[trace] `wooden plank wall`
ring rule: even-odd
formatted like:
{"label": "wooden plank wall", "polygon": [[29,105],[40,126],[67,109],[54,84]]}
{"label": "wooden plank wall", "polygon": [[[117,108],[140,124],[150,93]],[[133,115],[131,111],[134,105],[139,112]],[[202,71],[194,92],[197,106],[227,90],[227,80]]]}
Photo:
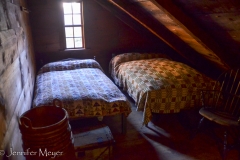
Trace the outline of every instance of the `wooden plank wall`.
{"label": "wooden plank wall", "polygon": [[[28,17],[28,13],[21,11],[20,6],[26,7],[26,2],[23,0],[0,0],[0,146],[0,150],[5,150],[6,154],[9,153],[11,148],[14,151],[22,151],[21,134],[18,127],[18,118],[21,114],[30,109],[32,102],[33,90],[35,78],[36,70],[35,58],[34,56],[33,49],[31,32]],[[12,156],[8,159],[23,159],[23,156]],[[4,158],[0,156],[0,159]]]}
{"label": "wooden plank wall", "polygon": [[31,10],[30,19],[32,25],[34,41],[35,52],[38,60],[37,63],[38,68],[42,65],[48,62],[54,61],[66,58],[93,58],[94,55],[100,64],[107,73],[109,62],[111,58],[111,54],[117,52],[142,51],[156,51],[168,53],[169,52],[173,52],[173,50],[163,43],[156,42],[150,39],[146,39],[143,35],[138,33],[134,30],[125,24],[93,0],[84,0],[83,4],[84,16],[84,28],[86,47],[84,50],[76,51],[66,51],[62,50],[61,45],[61,37],[62,25],[63,21],[61,9],[62,5],[60,1],[54,0],[48,1],[28,0],[28,3]]}

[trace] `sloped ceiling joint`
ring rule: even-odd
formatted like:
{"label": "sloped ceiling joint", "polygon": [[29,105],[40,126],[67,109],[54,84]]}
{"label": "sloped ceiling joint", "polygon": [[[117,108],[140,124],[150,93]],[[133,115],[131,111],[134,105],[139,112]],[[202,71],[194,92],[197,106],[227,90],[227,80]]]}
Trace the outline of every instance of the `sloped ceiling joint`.
{"label": "sloped ceiling joint", "polygon": [[137,32],[139,32],[139,29],[142,33],[143,31],[144,36],[151,38],[155,39],[153,40],[158,40],[158,38],[157,38],[151,34],[148,33],[142,25],[137,24],[132,20],[133,18],[133,16],[130,17],[130,15],[123,11],[115,5],[113,4],[111,0],[107,1],[109,0],[95,0],[97,3],[110,12],[116,17],[126,24],[127,25]]}
{"label": "sloped ceiling joint", "polygon": [[[106,9],[115,14],[115,16],[119,18],[122,21],[131,27],[136,27],[136,25],[131,26],[134,21],[137,25],[137,27],[142,26],[145,30],[147,30],[159,40],[161,40],[161,42],[164,42],[186,59],[194,66],[200,70],[205,71],[211,72],[212,73],[219,70],[219,68],[217,68],[211,63],[210,63],[197,52],[181,40],[175,35],[171,32],[163,25],[159,23],[158,24],[157,29],[156,31],[149,27],[149,24],[146,23],[139,19],[143,16],[137,17],[131,13],[132,9],[128,11],[129,6],[124,6],[129,4],[129,1],[128,3],[116,0],[112,1],[112,0],[105,1],[107,0],[94,0]],[[128,17],[131,17],[131,21],[128,20]],[[159,32],[161,32],[162,33],[158,33],[156,32],[157,31]],[[142,31],[139,33],[143,34]],[[125,15],[124,17],[121,15]],[[119,10],[119,12],[116,11]],[[141,14],[142,16],[142,11]],[[131,23],[130,25],[128,24]],[[155,28],[156,29],[156,25]]]}
{"label": "sloped ceiling joint", "polygon": [[175,47],[173,46],[160,36],[159,35],[159,34],[150,28],[134,16],[131,14],[126,10],[116,3],[114,1],[110,0],[109,0],[113,5],[120,9],[133,19],[144,27],[148,29],[149,31],[160,39],[173,48]]}
{"label": "sloped ceiling joint", "polygon": [[[198,52],[213,63],[217,64],[220,68],[226,69],[230,68],[228,64],[231,64],[231,61],[228,56],[225,55],[225,49],[218,44],[202,29],[188,16],[177,7],[172,1],[166,0],[149,0],[152,2],[161,10],[168,15],[171,19],[182,27],[184,31],[185,31],[198,42],[198,46],[195,47],[200,47],[200,49]],[[201,53],[201,47],[203,51]]]}

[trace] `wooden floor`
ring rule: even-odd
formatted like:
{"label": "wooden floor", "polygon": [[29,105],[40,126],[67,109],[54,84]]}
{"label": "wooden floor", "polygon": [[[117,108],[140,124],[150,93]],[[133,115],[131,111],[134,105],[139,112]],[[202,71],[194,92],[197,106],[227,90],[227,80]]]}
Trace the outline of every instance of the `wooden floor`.
{"label": "wooden floor", "polygon": [[[198,122],[201,117],[198,113],[198,110],[188,111],[184,111],[179,114],[154,114],[152,122],[150,122],[148,127],[142,126],[142,112],[137,112],[133,102],[131,98],[128,98],[132,104],[132,112],[127,118],[127,132],[124,136],[121,132],[121,116],[109,117],[104,117],[103,122],[98,122],[97,119],[87,119],[83,120],[79,123],[73,125],[75,127],[83,127],[79,124],[87,126],[90,125],[95,125],[95,123],[103,123],[109,126],[116,142],[113,149],[113,156],[114,160],[221,160],[221,158],[218,146],[216,142],[209,132],[199,132],[192,140],[190,137],[194,130],[197,126]],[[227,156],[227,160],[235,160],[239,159],[237,150],[230,150]],[[221,129],[215,128],[215,131],[220,134],[222,132]]]}

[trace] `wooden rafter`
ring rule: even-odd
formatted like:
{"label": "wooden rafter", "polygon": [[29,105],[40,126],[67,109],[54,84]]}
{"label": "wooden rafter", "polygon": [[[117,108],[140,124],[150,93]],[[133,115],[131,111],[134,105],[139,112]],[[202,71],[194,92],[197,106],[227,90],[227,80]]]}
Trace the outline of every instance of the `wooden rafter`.
{"label": "wooden rafter", "polygon": [[231,59],[230,61],[229,56],[226,56],[225,52],[226,54],[225,48],[221,47],[218,43],[216,43],[214,39],[208,35],[206,31],[201,28],[188,16],[177,6],[170,0],[149,0],[153,3],[176,22],[189,34],[197,40],[201,45],[210,50],[219,57],[221,58],[219,59],[224,59],[226,67],[230,67],[229,66],[231,63]]}
{"label": "wooden rafter", "polygon": [[174,34],[168,30],[165,26],[159,23],[158,24],[157,26],[152,26],[141,19],[141,16],[138,16],[131,14],[131,8],[127,9],[128,7],[128,3],[122,3],[122,1],[118,0],[94,0],[111,12],[126,24],[136,30],[136,28],[140,28],[140,33],[144,33],[148,32],[148,34],[150,33],[155,36],[155,38],[164,42],[181,55],[196,67],[201,70],[205,70],[208,68],[212,68],[212,70],[219,70],[214,65],[205,59],[200,55],[193,49],[185,43]]}

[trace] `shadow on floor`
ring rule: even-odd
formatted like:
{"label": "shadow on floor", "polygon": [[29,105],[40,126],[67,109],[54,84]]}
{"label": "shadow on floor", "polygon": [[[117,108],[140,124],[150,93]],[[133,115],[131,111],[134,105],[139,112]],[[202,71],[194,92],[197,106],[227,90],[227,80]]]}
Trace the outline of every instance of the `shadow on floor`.
{"label": "shadow on floor", "polygon": [[[154,114],[153,117],[152,122],[149,123],[148,127],[142,126],[142,112],[137,112],[132,100],[127,96],[132,104],[132,112],[127,118],[127,132],[124,136],[121,132],[121,116],[104,117],[103,121],[99,122],[96,118],[90,119],[85,119],[72,123],[73,129],[77,128],[91,125],[95,125],[101,123],[108,125],[112,132],[114,138],[116,142],[113,151],[114,155],[114,160],[221,160],[221,158],[218,146],[213,137],[212,138],[208,132],[199,132],[192,140],[190,137],[193,132],[196,128],[201,117],[199,115],[197,110],[192,110],[184,111],[178,114]],[[227,155],[227,160],[238,160],[238,152],[235,150],[230,150]]]}

